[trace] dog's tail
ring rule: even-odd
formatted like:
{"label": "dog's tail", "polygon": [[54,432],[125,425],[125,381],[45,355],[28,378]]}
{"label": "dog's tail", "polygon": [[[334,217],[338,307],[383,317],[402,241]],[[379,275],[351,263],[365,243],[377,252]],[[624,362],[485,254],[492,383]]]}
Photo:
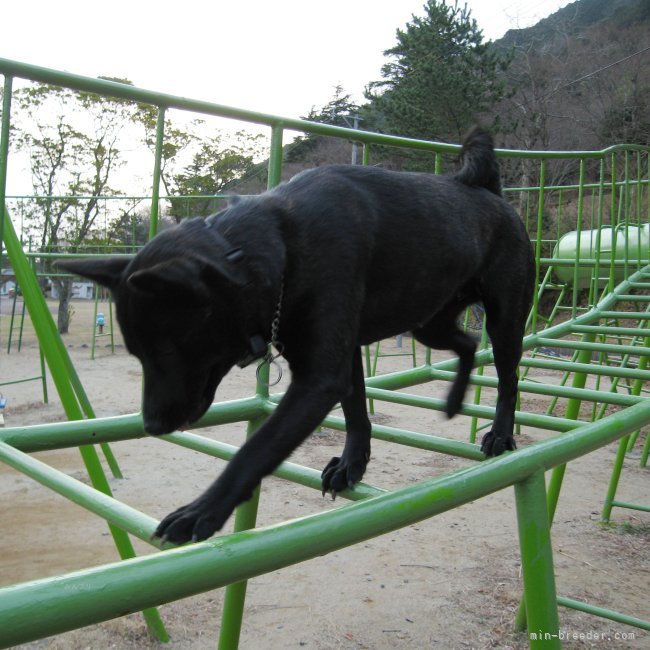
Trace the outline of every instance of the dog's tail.
{"label": "dog's tail", "polygon": [[499,166],[494,151],[494,146],[492,136],[479,126],[475,126],[464,138],[461,154],[463,165],[461,169],[455,176],[456,180],[468,186],[485,188],[497,195],[501,196],[501,184]]}

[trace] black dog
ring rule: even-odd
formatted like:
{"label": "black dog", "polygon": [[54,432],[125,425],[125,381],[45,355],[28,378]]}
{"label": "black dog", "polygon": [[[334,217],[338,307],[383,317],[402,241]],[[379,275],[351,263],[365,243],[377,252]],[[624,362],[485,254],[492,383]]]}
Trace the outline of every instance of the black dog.
{"label": "black dog", "polygon": [[147,433],[162,435],[197,420],[208,408],[223,377],[233,366],[266,354],[268,342],[281,343],[292,373],[292,382],[275,412],[230,462],[223,474],[197,499],[164,518],[155,535],[176,543],[205,539],[221,528],[236,506],[248,499],[256,486],[298,447],[340,400],[347,423],[347,437],[341,457],[333,458],[322,472],[323,490],[335,494],[361,480],[369,459],[371,429],[366,409],[360,346],[408,331],[427,347],[453,350],[459,357],[458,371],[446,404],[449,418],[460,410],[473,362],[476,343],[456,326],[456,317],[468,304],[483,301],[499,379],[497,408],[492,430],[483,437],[481,449],[490,457],[515,448],[513,425],[521,344],[534,283],[532,247],[520,218],[500,194],[500,177],[491,137],[477,127],[464,141],[462,170],[451,176],[396,172],[358,166],[326,166],[304,172],[276,188],[257,197],[237,200],[226,209],[208,219],[192,218],[157,236],[134,257],[70,261],[60,265],[112,289],[126,346],[142,363],[144,378],[143,415]]}

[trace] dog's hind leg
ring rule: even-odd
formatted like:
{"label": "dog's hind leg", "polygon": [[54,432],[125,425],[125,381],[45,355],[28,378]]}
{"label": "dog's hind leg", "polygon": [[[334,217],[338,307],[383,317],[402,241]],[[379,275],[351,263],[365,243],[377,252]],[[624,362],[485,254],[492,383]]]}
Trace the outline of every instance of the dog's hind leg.
{"label": "dog's hind leg", "polygon": [[462,405],[473,365],[476,343],[470,336],[458,328],[456,319],[461,310],[468,305],[465,301],[459,301],[450,304],[423,326],[413,330],[413,334],[419,342],[434,349],[454,351],[459,357],[459,365],[457,373],[447,398],[446,414],[450,418],[458,413]]}
{"label": "dog's hind leg", "polygon": [[531,292],[526,289],[526,283],[511,292],[505,291],[504,295],[508,297],[508,302],[500,296],[495,298],[483,297],[486,313],[486,327],[491,340],[498,379],[498,393],[495,417],[492,428],[482,439],[481,450],[488,456],[497,456],[507,450],[517,449],[513,434],[518,384],[517,368],[522,354],[522,343],[529,306],[527,295]]}
{"label": "dog's hind leg", "polygon": [[362,478],[370,457],[370,450],[371,428],[366,405],[364,375],[360,348],[355,348],[352,367],[351,388],[348,394],[340,401],[345,417],[347,434],[344,448],[341,457],[333,457],[322,472],[322,486],[323,494],[330,491],[333,497],[339,492],[345,489],[350,488]]}

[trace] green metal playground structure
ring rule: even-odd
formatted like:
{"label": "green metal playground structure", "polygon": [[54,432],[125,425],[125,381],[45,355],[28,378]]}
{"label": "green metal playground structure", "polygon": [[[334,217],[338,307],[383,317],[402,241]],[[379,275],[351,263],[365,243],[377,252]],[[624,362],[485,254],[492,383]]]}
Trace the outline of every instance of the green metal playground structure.
{"label": "green metal playground structure", "polygon": [[[650,151],[643,147],[619,146],[602,151],[550,152],[498,150],[507,175],[526,166],[535,185],[506,189],[526,222],[536,253],[538,283],[521,365],[520,393],[548,397],[546,413],[516,412],[516,425],[548,431],[547,439],[485,462],[474,439],[495,415],[486,395],[497,383],[485,334],[471,381],[473,392],[461,412],[472,422],[468,443],[374,423],[374,438],[477,461],[469,467],[390,492],[364,483],[341,495],[352,502],[343,507],[256,530],[257,496],[237,510],[234,534],[137,558],[129,534],[148,543],[158,521],[113,498],[94,446],[100,444],[111,458],[110,444],[145,436],[138,414],[97,419],[49,313],[32,268],[9,217],[5,201],[13,79],[26,79],[158,106],[157,143],[152,185],[151,236],[156,232],[165,112],[174,109],[227,118],[270,128],[269,188],[281,182],[283,132],[296,131],[362,142],[364,164],[370,164],[373,147],[397,147],[429,154],[436,172],[443,168],[446,157],[458,155],[459,146],[406,139],[240,110],[0,59],[4,83],[0,164],[0,236],[17,279],[53,381],[69,422],[0,429],[0,460],[106,520],[122,561],[58,576],[0,588],[0,647],[7,647],[142,610],[152,634],[163,641],[168,637],[156,606],[223,586],[226,590],[218,647],[237,648],[243,619],[247,579],[346,547],[430,517],[514,485],[523,577],[523,596],[516,626],[544,633],[530,640],[530,647],[560,648],[558,604],[650,631],[650,622],[556,594],[550,531],[567,463],[618,440],[619,448],[602,516],[608,521],[613,507],[650,511],[650,504],[622,503],[615,498],[626,452],[643,439],[639,431],[650,422],[650,401],[646,396],[650,347],[650,268],[648,170]],[[455,359],[433,363],[428,355],[423,364],[407,370],[367,377],[368,399],[442,412],[443,400],[403,392],[414,385],[454,379]],[[247,421],[249,434],[276,408],[280,395],[270,395],[263,376],[252,397],[213,405],[195,428]],[[93,486],[88,486],[30,456],[30,452],[79,446]],[[166,442],[228,460],[237,448],[188,431],[165,436]],[[320,471],[285,461],[274,475],[320,491]],[[571,171],[572,184],[550,184],[561,166]],[[344,419],[330,414],[323,426],[344,430]],[[558,242],[569,232],[573,233],[569,253]],[[640,463],[647,464],[649,437],[645,436]]]}

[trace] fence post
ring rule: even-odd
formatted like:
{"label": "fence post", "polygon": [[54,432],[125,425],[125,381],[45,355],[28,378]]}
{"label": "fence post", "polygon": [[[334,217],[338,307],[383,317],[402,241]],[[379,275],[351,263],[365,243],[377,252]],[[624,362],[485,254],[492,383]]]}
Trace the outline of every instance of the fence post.
{"label": "fence post", "polygon": [[[239,647],[239,643],[248,581],[244,580],[227,586],[225,592],[221,627],[219,637],[218,650],[235,650]],[[239,532],[254,528],[256,524],[260,493],[260,485],[253,492],[251,499],[238,507],[235,514],[234,531]],[[266,416],[249,421],[247,438],[251,437],[264,421]]]}
{"label": "fence post", "polygon": [[[247,586],[247,580],[227,585],[225,592],[221,626],[218,646],[219,650],[236,650],[239,644]],[[268,185],[269,189],[280,183],[281,177],[283,152],[282,148],[283,128],[280,123],[273,126],[268,171]],[[256,523],[260,492],[259,485],[250,500],[238,507],[235,514],[234,532],[238,532],[254,528]],[[264,364],[259,368],[256,393],[259,398],[268,400],[269,364]],[[266,415],[249,421],[247,433],[248,440],[265,421]]]}
{"label": "fence post", "polygon": [[560,648],[559,623],[547,503],[544,472],[540,470],[523,481],[515,484],[515,492],[526,609],[528,625],[529,644],[531,648]]}
{"label": "fence post", "polygon": [[156,135],[155,154],[153,178],[152,191],[152,198],[150,212],[150,224],[149,239],[151,239],[157,234],[158,226],[159,209],[160,185],[162,165],[163,146],[165,127],[165,107],[159,105],[156,128]]}

